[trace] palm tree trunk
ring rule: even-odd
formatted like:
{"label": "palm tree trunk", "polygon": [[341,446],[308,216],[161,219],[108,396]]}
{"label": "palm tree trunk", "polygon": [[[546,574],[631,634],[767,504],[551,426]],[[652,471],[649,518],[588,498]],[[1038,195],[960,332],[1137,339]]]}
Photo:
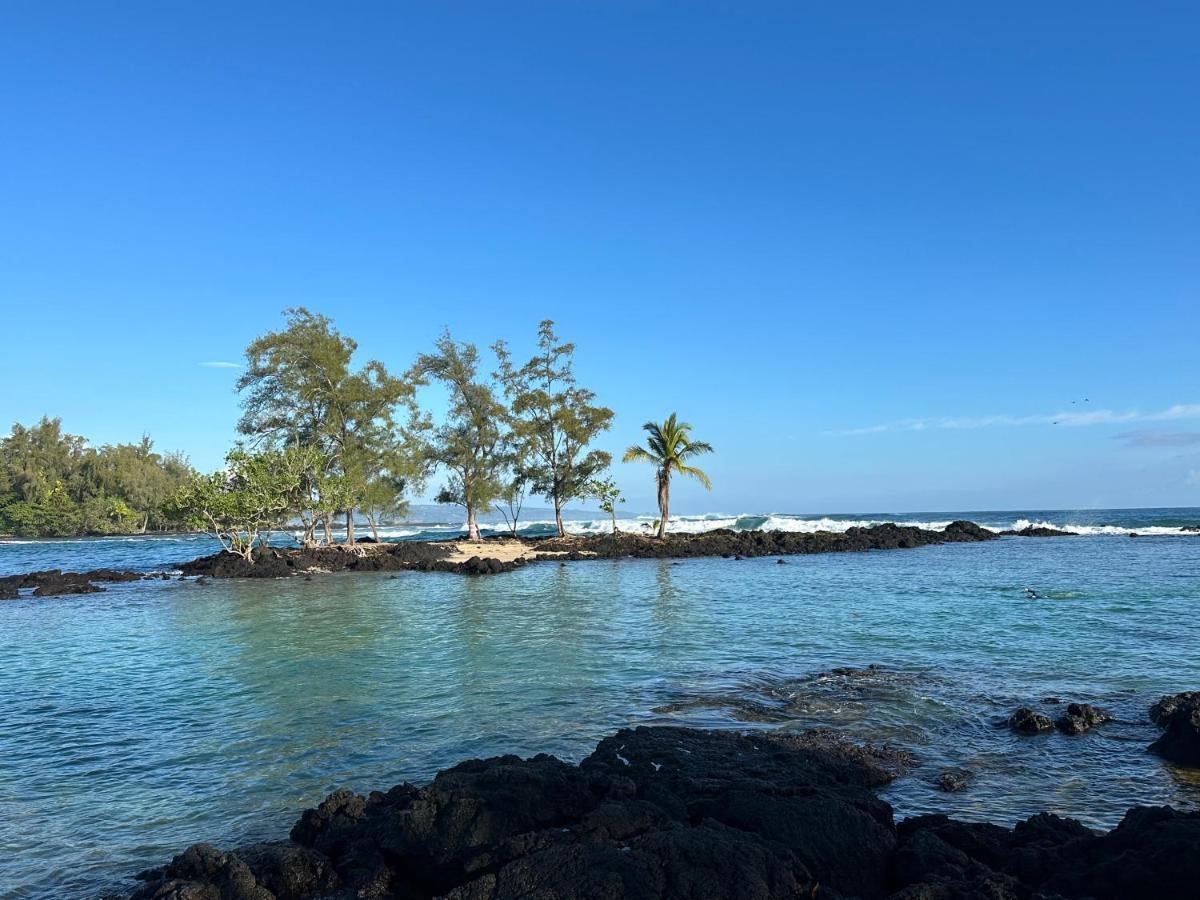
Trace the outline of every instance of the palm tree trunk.
{"label": "palm tree trunk", "polygon": [[670,471],[665,468],[659,473],[658,484],[658,501],[660,512],[658,538],[665,538],[669,512],[669,487]]}

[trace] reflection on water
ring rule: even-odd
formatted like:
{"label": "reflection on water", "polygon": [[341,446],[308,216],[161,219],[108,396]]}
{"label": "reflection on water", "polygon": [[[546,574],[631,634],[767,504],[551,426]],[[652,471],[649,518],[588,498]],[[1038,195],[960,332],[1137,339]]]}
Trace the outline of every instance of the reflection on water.
{"label": "reflection on water", "polygon": [[[1156,733],[1144,714],[1156,694],[1199,687],[1200,538],[1080,538],[1056,541],[1031,539],[894,552],[761,560],[599,561],[538,565],[492,579],[418,573],[350,575],[258,582],[136,582],[94,596],[0,603],[0,882],[17,896],[90,895],[200,839],[229,843],[283,835],[299,811],[339,785],[367,789],[423,778],[467,756],[548,751],[576,760],[615,727],[644,722],[751,728],[835,725],[861,738],[896,743],[913,750],[923,764],[884,792],[901,816],[933,809],[1008,822],[1046,807],[1107,826],[1135,801],[1197,806],[1200,784],[1144,752]],[[1099,703],[1118,720],[1087,736],[1021,738],[997,725],[1014,707],[1053,696]],[[950,766],[972,769],[976,781],[962,794],[941,794],[931,781]],[[839,667],[881,667],[867,675],[812,676]],[[1028,584],[1053,599],[1025,600]]]}

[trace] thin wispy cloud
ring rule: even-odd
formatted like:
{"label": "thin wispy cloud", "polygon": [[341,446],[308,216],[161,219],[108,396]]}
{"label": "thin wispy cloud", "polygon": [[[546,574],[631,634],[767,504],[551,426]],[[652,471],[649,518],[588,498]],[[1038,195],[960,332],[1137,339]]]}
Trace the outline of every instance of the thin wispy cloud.
{"label": "thin wispy cloud", "polygon": [[1117,411],[1102,409],[1016,416],[1002,414],[964,417],[936,417],[907,419],[861,427],[826,431],[825,436],[852,436],[904,431],[955,430],[1004,427],[1043,426],[1059,425],[1072,427],[1131,423],[1173,421],[1200,418],[1200,404],[1177,404],[1159,411],[1147,413],[1137,411]]}
{"label": "thin wispy cloud", "polygon": [[1156,447],[1169,448],[1191,446],[1200,444],[1200,432],[1194,431],[1173,431],[1135,430],[1114,435],[1114,439],[1121,440],[1127,447],[1144,447],[1151,448]]}
{"label": "thin wispy cloud", "polygon": [[220,369],[239,369],[243,367],[238,363],[223,361],[205,361],[198,364],[202,367]]}

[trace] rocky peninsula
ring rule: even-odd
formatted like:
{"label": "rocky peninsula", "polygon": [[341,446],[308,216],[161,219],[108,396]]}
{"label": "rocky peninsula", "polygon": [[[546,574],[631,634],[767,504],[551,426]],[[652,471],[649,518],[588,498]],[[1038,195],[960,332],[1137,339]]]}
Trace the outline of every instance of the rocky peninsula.
{"label": "rocky peninsula", "polygon": [[903,900],[946,899],[1192,897],[1200,880],[1200,813],[1135,806],[1112,832],[1099,834],[1070,819],[1043,812],[1010,828],[926,815],[895,823],[892,808],[874,793],[909,766],[907,754],[885,747],[855,745],[830,731],[743,733],[646,726],[611,735],[577,766],[546,755],[469,760],[440,773],[424,788],[405,783],[365,796],[341,789],[301,815],[286,840],[222,851],[209,844],[195,844],[162,867],[143,872],[130,900],[306,900],[310,898],[455,898],[461,900],[536,898],[888,898]]}
{"label": "rocky peninsula", "polygon": [[1032,537],[1073,536],[1068,532],[1039,527],[1015,531],[995,532],[968,521],[954,521],[940,531],[890,523],[850,528],[843,532],[740,531],[720,529],[694,534],[669,534],[663,539],[627,532],[608,534],[543,538],[495,537],[473,542],[464,540],[375,542],[296,548],[268,546],[256,548],[251,559],[223,551],[185,562],[165,562],[161,571],[151,573],[106,569],[78,572],[51,570],[0,577],[0,600],[17,598],[27,589],[35,596],[57,596],[103,592],[102,584],[171,577],[169,571],[196,578],[271,578],[343,572],[447,572],[468,575],[493,575],[508,572],[533,562],[596,559],[641,558],[674,559],[716,557],[738,560],[757,557],[904,549],[943,544],[983,542],[1011,536]]}
{"label": "rocky peninsula", "polygon": [[855,527],[840,532],[739,531],[720,529],[694,534],[670,534],[661,539],[641,534],[627,533],[541,538],[497,537],[479,541],[405,541],[297,549],[261,548],[252,562],[232,554],[219,553],[180,565],[183,575],[218,577],[275,577],[316,572],[351,571],[447,571],[471,575],[499,574],[536,561],[635,558],[679,559],[704,557],[743,558],[913,548],[941,544],[989,541],[1005,536],[1066,536],[1070,533],[1045,529],[999,533],[966,521],[955,521],[940,531],[888,523],[867,527]]}

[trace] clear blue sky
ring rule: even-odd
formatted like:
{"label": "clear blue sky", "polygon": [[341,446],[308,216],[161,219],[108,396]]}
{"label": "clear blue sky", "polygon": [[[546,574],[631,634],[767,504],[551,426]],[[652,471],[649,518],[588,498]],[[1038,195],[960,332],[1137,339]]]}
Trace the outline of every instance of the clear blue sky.
{"label": "clear blue sky", "polygon": [[[325,312],[370,355],[403,369],[447,324],[459,339],[527,345],[540,318],[551,316],[579,347],[579,373],[619,415],[607,445],[616,451],[638,437],[639,423],[677,409],[718,451],[708,464],[716,490],[677,489],[680,511],[852,511],[1200,504],[1200,9],[1194,3],[940,4],[513,2],[503,3],[6,3],[0,13],[0,299],[5,338],[0,356],[0,419],[27,422],[47,413],[100,443],[151,436],[213,468],[234,436],[236,370],[200,365],[233,360],[291,304]],[[617,466],[635,509],[654,505],[649,470]]]}

